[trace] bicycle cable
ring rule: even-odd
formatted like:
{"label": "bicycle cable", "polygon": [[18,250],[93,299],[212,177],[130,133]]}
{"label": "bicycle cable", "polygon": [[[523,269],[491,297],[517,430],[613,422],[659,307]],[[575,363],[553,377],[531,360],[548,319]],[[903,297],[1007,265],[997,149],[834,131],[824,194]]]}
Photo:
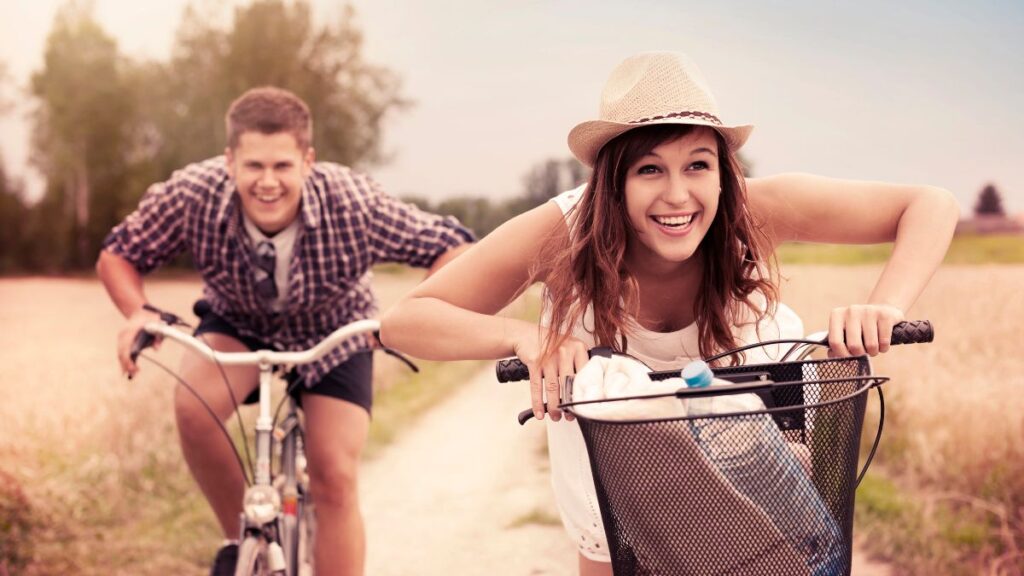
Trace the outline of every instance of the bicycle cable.
{"label": "bicycle cable", "polygon": [[232,447],[244,479],[247,486],[251,486],[252,483],[246,473],[246,470],[240,454],[234,446],[234,442],[231,437],[230,433],[209,405],[196,390],[177,374],[166,366],[153,358],[149,354],[141,355],[140,356],[163,370],[171,376],[198,400],[217,424],[219,428],[228,442]]}
{"label": "bicycle cable", "polygon": [[[249,444],[248,437],[240,411],[240,407],[224,368],[214,355],[213,360],[220,373],[224,384],[227,389],[235,413],[242,439],[242,443],[245,454],[245,459],[249,466],[248,472],[251,478],[255,478],[254,464],[249,449]],[[205,334],[199,334],[198,339],[204,342],[209,348],[214,349]],[[243,475],[247,472],[243,466]],[[238,459],[242,460],[240,454]]]}
{"label": "bicycle cable", "polygon": [[[287,382],[286,388],[282,397],[278,402],[273,414],[272,425],[276,430],[278,424],[280,411],[284,403],[290,396],[297,386],[301,383],[301,379],[297,377],[296,379],[291,382]],[[274,477],[273,463],[273,459],[271,462],[271,477]],[[301,438],[303,436],[301,427],[299,427],[298,432]],[[285,375],[281,375],[281,379],[285,379]],[[283,465],[279,462],[279,468]]]}
{"label": "bicycle cable", "polygon": [[861,472],[856,481],[855,488],[859,486],[865,475],[876,453],[882,433],[884,422],[885,413],[884,398],[882,388],[879,384],[876,388],[879,399],[879,422],[874,442]]}
{"label": "bicycle cable", "polygon": [[[386,353],[402,362],[411,370],[415,373],[419,372],[418,366],[410,360],[400,353],[390,348],[383,347],[368,347],[359,349],[350,355],[350,358],[357,354],[368,353],[372,353],[379,350]],[[279,420],[280,412],[285,402],[296,388],[302,383],[301,378],[297,378],[287,384],[284,394],[275,407],[272,421],[275,429]],[[301,427],[299,436],[303,436]]]}
{"label": "bicycle cable", "polygon": [[823,346],[827,347],[827,341],[823,341],[803,339],[782,339],[778,340],[770,340],[756,343],[735,348],[709,357],[704,360],[706,363],[710,364],[722,358],[735,355],[750,349],[763,347],[771,345],[784,344],[805,344]]}

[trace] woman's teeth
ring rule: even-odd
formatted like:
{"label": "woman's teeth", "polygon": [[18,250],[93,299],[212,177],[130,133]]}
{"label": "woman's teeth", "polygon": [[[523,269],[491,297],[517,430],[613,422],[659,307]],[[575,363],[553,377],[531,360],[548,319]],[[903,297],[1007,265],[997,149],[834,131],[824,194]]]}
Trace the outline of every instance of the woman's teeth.
{"label": "woman's teeth", "polygon": [[685,226],[691,222],[694,214],[690,214],[685,216],[673,216],[669,217],[659,216],[654,216],[653,219],[659,224],[664,226],[675,227]]}

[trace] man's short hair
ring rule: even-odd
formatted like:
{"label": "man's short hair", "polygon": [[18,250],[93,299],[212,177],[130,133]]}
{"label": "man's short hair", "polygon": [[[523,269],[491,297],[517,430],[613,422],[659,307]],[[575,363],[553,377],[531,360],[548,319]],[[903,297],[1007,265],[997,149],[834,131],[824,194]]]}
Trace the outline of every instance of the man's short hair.
{"label": "man's short hair", "polygon": [[312,144],[312,123],[310,111],[306,103],[290,91],[271,86],[265,86],[248,90],[234,101],[229,108],[225,117],[228,146],[233,149],[237,147],[241,135],[246,132],[258,132],[264,134],[289,133],[293,135],[300,149],[305,150]]}

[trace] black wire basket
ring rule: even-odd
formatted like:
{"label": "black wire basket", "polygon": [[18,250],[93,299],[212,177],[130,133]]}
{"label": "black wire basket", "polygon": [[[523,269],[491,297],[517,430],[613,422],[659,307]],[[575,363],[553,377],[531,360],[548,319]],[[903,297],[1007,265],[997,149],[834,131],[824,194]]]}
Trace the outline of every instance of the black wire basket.
{"label": "black wire basket", "polygon": [[[577,417],[587,448],[615,575],[831,575],[850,573],[855,490],[858,483],[858,456],[868,391],[887,379],[871,375],[866,356],[714,369],[716,376],[750,381],[727,390],[682,389],[674,395],[689,404],[739,393],[758,395],[765,406],[759,410],[636,420],[612,420],[587,416],[586,404],[620,402],[622,398],[563,404]],[[649,397],[632,397],[631,402],[642,402]],[[655,380],[670,373],[652,373]]]}

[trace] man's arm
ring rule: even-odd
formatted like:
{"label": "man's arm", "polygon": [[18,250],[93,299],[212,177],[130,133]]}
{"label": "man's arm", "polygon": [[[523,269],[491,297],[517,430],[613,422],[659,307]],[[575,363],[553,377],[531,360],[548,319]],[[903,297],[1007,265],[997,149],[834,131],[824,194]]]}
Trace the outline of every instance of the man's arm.
{"label": "man's arm", "polygon": [[118,358],[124,373],[131,377],[137,373],[138,368],[130,358],[131,345],[137,333],[148,322],[159,320],[159,314],[144,309],[143,306],[147,301],[144,293],[142,277],[133,265],[124,258],[104,248],[100,253],[96,266],[97,274],[114,304],[128,320],[118,334],[117,350]]}
{"label": "man's arm", "polygon": [[424,211],[414,205],[390,196],[372,179],[360,175],[366,183],[368,213],[367,230],[368,243],[374,263],[392,262],[428,269],[428,277],[449,262],[475,240],[473,233],[454,218]]}
{"label": "man's arm", "polygon": [[467,243],[452,248],[441,254],[429,268],[426,277],[429,277],[439,270],[453,259],[467,250],[474,244],[471,243]]}
{"label": "man's arm", "polygon": [[115,305],[125,317],[129,318],[143,306],[147,301],[144,294],[142,276],[131,263],[124,258],[105,249],[100,252],[96,265],[96,271],[108,294]]}

